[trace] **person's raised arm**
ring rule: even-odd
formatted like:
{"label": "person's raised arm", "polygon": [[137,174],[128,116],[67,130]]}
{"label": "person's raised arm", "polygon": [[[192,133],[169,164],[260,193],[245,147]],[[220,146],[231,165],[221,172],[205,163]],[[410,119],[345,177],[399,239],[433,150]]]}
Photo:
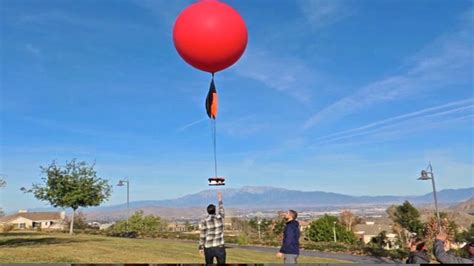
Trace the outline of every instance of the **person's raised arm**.
{"label": "person's raised arm", "polygon": [[225,217],[224,206],[223,208],[222,194],[223,193],[219,192],[217,194],[218,201],[219,215],[223,218]]}
{"label": "person's raised arm", "polygon": [[440,263],[445,264],[472,263],[472,261],[470,260],[459,257],[457,257],[452,254],[447,253],[444,249],[444,243],[447,239],[447,234],[443,232],[440,232],[437,236],[433,246],[433,252],[436,258]]}

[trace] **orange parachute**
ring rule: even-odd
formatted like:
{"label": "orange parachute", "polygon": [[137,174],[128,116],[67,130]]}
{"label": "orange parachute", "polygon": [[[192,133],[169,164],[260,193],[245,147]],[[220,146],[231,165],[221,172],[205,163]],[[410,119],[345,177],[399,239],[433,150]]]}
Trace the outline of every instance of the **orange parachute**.
{"label": "orange parachute", "polygon": [[208,116],[211,120],[212,135],[213,139],[214,159],[214,167],[215,173],[214,177],[208,179],[210,186],[216,186],[225,185],[225,177],[217,177],[217,163],[216,140],[216,119],[218,111],[218,97],[217,92],[214,81],[214,75],[212,75],[212,78],[209,91],[207,95],[205,103],[206,111]]}

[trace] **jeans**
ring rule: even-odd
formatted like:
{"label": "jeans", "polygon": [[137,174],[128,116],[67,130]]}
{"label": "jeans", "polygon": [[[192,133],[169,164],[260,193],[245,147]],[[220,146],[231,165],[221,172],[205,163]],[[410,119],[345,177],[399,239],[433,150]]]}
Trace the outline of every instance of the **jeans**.
{"label": "jeans", "polygon": [[284,254],[284,264],[297,264],[297,261],[298,255],[294,254]]}
{"label": "jeans", "polygon": [[226,253],[224,245],[219,247],[216,247],[204,248],[204,251],[206,264],[214,264],[214,256],[217,260],[217,264],[225,264],[226,262]]}

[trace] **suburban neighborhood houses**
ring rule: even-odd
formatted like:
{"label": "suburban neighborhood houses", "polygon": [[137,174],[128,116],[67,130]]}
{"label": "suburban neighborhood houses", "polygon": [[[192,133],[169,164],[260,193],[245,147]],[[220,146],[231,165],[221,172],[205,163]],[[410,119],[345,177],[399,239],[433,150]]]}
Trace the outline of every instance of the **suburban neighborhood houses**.
{"label": "suburban neighborhood houses", "polygon": [[29,212],[26,210],[19,210],[18,213],[13,214],[2,217],[0,217],[0,228],[10,225],[15,229],[21,230],[36,229],[61,230],[65,229],[66,224],[65,223],[66,216],[64,211],[60,212]]}
{"label": "suburban neighborhood houses", "polygon": [[381,233],[385,231],[387,236],[388,240],[387,244],[382,248],[386,249],[395,249],[400,247],[395,244],[396,240],[396,234],[392,233],[392,225],[384,223],[377,223],[374,221],[366,221],[365,223],[356,225],[354,232],[366,245],[373,240],[372,239]]}

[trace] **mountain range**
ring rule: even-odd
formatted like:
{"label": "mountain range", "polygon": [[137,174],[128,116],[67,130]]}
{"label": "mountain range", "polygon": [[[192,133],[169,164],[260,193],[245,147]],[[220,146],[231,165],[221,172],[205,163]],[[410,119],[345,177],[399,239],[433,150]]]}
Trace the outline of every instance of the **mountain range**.
{"label": "mountain range", "polygon": [[[406,200],[419,205],[433,203],[433,193],[421,195],[403,196],[393,196],[389,195],[381,196],[355,196],[329,192],[317,191],[302,191],[271,187],[252,187],[249,186],[240,188],[224,188],[219,190],[222,192],[227,211],[240,210],[279,210],[288,208],[309,209],[336,207],[347,207],[370,206],[400,204]],[[200,192],[183,196],[175,199],[159,200],[134,201],[130,202],[130,211],[142,210],[146,213],[158,214],[165,217],[194,217],[202,215],[202,208],[211,203],[216,203],[216,189],[209,189]],[[474,196],[474,187],[469,188],[441,190],[437,192],[438,203],[446,205],[453,205],[467,200]],[[82,209],[89,217],[115,219],[126,215],[127,204],[122,204],[97,207]],[[51,210],[51,208],[43,208],[34,210]]]}
{"label": "mountain range", "polygon": [[[401,203],[406,200],[416,204],[433,203],[433,193],[415,196],[354,196],[330,192],[314,191],[302,191],[271,187],[243,187],[238,189],[232,188],[226,188],[221,190],[227,207],[248,209],[265,208],[300,207],[346,206],[359,205],[380,205]],[[162,200],[135,201],[130,203],[130,208],[136,208],[154,206],[158,206],[170,208],[186,208],[208,206],[206,205],[216,201],[216,190],[209,189],[193,194],[186,195],[175,199]],[[447,189],[436,192],[439,203],[457,203],[473,197],[474,193],[474,187],[469,188],[457,189]],[[105,209],[109,210],[122,209],[127,206],[124,203],[119,205],[94,208],[95,209]]]}

